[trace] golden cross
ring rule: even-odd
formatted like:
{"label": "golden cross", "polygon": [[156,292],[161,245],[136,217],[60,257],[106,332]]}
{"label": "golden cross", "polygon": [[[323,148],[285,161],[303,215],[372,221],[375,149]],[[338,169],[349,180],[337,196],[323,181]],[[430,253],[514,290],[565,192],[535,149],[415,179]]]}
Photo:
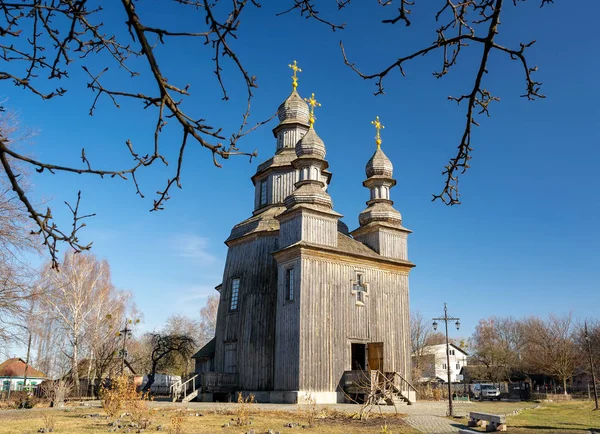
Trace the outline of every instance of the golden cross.
{"label": "golden cross", "polygon": [[296,89],[298,85],[298,80],[297,73],[303,71],[297,65],[297,63],[295,59],[293,63],[294,64],[288,64],[288,67],[292,69],[294,73],[293,77],[292,75],[293,85],[293,89]]}
{"label": "golden cross", "polygon": [[320,106],[322,105],[316,101],[315,97],[313,92],[310,99],[306,98],[303,99],[311,106],[311,107],[309,115],[309,119],[310,127],[312,127],[316,119],[314,115],[314,110],[316,106]]}
{"label": "golden cross", "polygon": [[378,115],[375,120],[370,122],[375,126],[376,130],[376,134],[375,139],[376,139],[377,149],[381,149],[380,148],[382,142],[380,134],[380,130],[386,128],[381,123]]}

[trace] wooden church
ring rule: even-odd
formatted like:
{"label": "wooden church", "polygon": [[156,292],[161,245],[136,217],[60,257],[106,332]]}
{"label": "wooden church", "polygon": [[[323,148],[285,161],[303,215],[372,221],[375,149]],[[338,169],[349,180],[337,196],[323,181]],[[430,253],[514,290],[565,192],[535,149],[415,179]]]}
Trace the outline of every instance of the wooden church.
{"label": "wooden church", "polygon": [[220,297],[215,338],[195,356],[201,400],[223,399],[223,394],[241,392],[254,394],[258,402],[302,403],[308,400],[318,403],[344,402],[348,395],[347,387],[358,372],[381,372],[393,381],[404,398],[415,401],[415,392],[410,386],[411,358],[409,320],[409,273],[413,265],[407,257],[407,237],[410,231],[402,226],[402,219],[390,198],[390,190],[395,184],[392,164],[381,149],[379,118],[372,122],[376,128],[376,150],[366,165],[366,180],[362,183],[370,192],[367,208],[359,214],[359,227],[350,233],[334,208],[327,188],[331,179],[325,145],[315,129],[314,107],[319,105],[313,96],[305,101],[297,91],[299,69],[294,61],[293,91],[278,109],[279,124],[272,130],[276,140],[275,154],[259,165],[252,179],[255,189],[253,215],[236,225],[226,241],[228,249],[222,283],[217,287]]}

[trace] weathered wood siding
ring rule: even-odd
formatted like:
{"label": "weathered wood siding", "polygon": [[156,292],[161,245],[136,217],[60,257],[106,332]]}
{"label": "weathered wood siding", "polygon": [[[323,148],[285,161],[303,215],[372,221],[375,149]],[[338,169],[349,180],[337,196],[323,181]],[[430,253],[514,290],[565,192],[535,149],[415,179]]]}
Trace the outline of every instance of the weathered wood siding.
{"label": "weathered wood siding", "polygon": [[284,148],[295,148],[296,143],[305,135],[309,128],[298,126],[290,129],[285,129],[279,132],[277,136],[277,150]]}
{"label": "weathered wood siding", "polygon": [[[281,264],[278,268],[278,280],[276,318],[275,345],[274,390],[286,390],[293,391],[298,390],[299,368],[299,356],[300,312],[300,290],[302,277],[299,258]],[[286,300],[286,271],[289,267],[294,269],[295,285],[294,301]]]}
{"label": "weathered wood siding", "polygon": [[[410,345],[408,275],[403,272],[394,272],[361,265],[353,261],[335,263],[317,258],[304,257],[301,261],[301,281],[298,294],[300,298],[299,367],[299,390],[326,391],[336,391],[345,370],[351,370],[351,342],[383,342],[384,350],[383,370],[398,372],[406,378],[410,378]],[[356,271],[362,272],[370,288],[364,306],[356,306],[356,296],[352,294],[352,282],[356,277]]]}
{"label": "weathered wood siding", "polygon": [[388,257],[398,259],[408,260],[407,237],[408,233],[391,230],[387,230],[382,228],[370,233],[356,236],[357,240],[365,244],[384,257]]}
{"label": "weathered wood siding", "polygon": [[302,240],[310,243],[333,247],[337,246],[338,236],[338,218],[312,214],[306,211],[304,211],[289,218],[280,221],[280,248],[288,246]]}
{"label": "weathered wood siding", "polygon": [[298,179],[298,174],[295,169],[291,169],[291,171],[283,172],[276,172],[270,175],[271,183],[270,190],[272,199],[270,203],[283,203],[284,199],[294,191],[294,185]]}
{"label": "weathered wood siding", "polygon": [[[238,370],[241,388],[247,390],[271,390],[273,386],[273,358],[275,319],[275,309],[277,289],[277,266],[271,254],[277,247],[277,231],[273,235],[261,236],[231,245],[227,254],[216,327],[215,372],[225,372],[225,343],[235,343]],[[238,309],[234,312],[229,311],[231,300],[231,281],[235,278],[240,278]]]}

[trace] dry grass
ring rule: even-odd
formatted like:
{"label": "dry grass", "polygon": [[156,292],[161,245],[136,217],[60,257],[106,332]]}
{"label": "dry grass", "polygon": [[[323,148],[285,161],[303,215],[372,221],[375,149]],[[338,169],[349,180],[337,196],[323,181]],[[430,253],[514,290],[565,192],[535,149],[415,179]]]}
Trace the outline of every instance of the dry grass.
{"label": "dry grass", "polygon": [[[321,411],[316,417],[313,427],[308,427],[306,419],[296,412],[251,410],[249,414],[250,425],[244,427],[236,425],[235,408],[228,412],[217,407],[210,411],[189,410],[182,412],[181,408],[177,409],[157,409],[152,418],[152,423],[146,431],[155,431],[157,425],[162,425],[165,433],[192,434],[226,433],[233,434],[244,433],[251,429],[258,433],[263,433],[270,429],[283,432],[294,432],[300,429],[302,433],[322,433],[343,434],[354,433],[358,434],[382,432],[382,427],[387,426],[387,433],[400,434],[417,434],[415,430],[406,425],[402,419],[402,415],[388,414],[385,419],[375,416],[366,421],[355,420],[345,413],[334,411]],[[74,434],[107,433],[110,419],[101,409],[94,408],[78,409],[38,409],[1,412],[0,434],[35,434],[39,428],[45,427],[44,416],[50,414],[54,417],[54,432],[58,434]],[[294,429],[286,428],[287,423],[298,424]],[[83,417],[87,415],[100,413],[103,417]],[[128,432],[126,428],[116,432]],[[129,421],[126,416],[123,421]]]}

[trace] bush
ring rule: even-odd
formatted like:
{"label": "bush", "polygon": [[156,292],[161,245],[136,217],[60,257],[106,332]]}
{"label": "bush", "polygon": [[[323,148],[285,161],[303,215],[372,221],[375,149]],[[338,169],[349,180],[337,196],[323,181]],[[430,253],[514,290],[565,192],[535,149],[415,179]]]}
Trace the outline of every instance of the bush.
{"label": "bush", "polygon": [[100,393],[103,408],[110,417],[116,418],[124,411],[129,413],[132,422],[139,428],[146,428],[150,422],[150,410],[148,403],[147,395],[137,391],[134,383],[126,376],[119,376],[113,380],[109,386],[102,386]]}

